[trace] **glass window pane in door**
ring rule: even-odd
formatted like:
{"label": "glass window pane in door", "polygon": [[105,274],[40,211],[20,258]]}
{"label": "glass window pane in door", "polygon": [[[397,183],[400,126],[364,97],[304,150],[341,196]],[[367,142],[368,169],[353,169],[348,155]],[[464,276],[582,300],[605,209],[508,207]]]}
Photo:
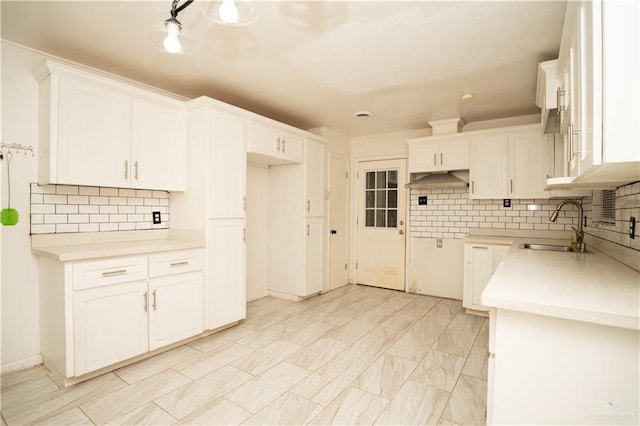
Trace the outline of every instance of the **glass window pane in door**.
{"label": "glass window pane in door", "polygon": [[366,217],[365,226],[369,227],[373,227],[375,224],[374,219],[375,221],[375,210],[371,209],[367,209],[366,212]]}
{"label": "glass window pane in door", "polygon": [[385,208],[387,200],[386,199],[386,191],[382,190],[377,190],[376,193],[376,208]]}
{"label": "glass window pane in door", "polygon": [[366,189],[374,189],[375,187],[375,172],[367,172],[366,175]]}
{"label": "glass window pane in door", "polygon": [[397,210],[388,210],[387,213],[387,227],[392,228],[398,227],[397,226]]}
{"label": "glass window pane in door", "polygon": [[397,190],[389,190],[388,193],[388,202],[387,207],[390,208],[397,208]]}
{"label": "glass window pane in door", "polygon": [[376,210],[376,227],[385,227],[386,225],[386,214],[385,210]]}
{"label": "glass window pane in door", "polygon": [[397,177],[397,173],[399,173],[395,170],[391,170],[387,172],[388,180],[388,188],[397,188],[398,183]]}
{"label": "glass window pane in door", "polygon": [[366,191],[366,208],[374,208],[375,206],[375,191]]}
{"label": "glass window pane in door", "polygon": [[377,189],[386,189],[386,184],[387,186],[386,179],[386,171],[378,171],[377,173],[376,186]]}

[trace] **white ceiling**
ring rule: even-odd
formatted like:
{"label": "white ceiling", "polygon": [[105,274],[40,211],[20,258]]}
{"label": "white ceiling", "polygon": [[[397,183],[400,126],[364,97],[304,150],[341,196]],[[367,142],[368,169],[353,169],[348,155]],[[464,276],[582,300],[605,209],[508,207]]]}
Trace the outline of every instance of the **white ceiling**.
{"label": "white ceiling", "polygon": [[[461,116],[469,122],[537,113],[535,94],[537,62],[557,57],[566,1],[302,1],[255,2],[260,15],[256,23],[246,27],[227,27],[215,24],[203,17],[197,0],[177,17],[199,42],[199,50],[192,56],[172,55],[155,50],[145,39],[151,27],[169,17],[170,1],[10,1],[2,0],[2,38],[64,58],[158,87],[190,98],[207,95],[301,128],[327,127],[350,136],[356,136],[429,127],[426,121]],[[354,118],[354,113],[361,110],[371,111],[373,115],[367,119]],[[462,102],[459,97],[468,91],[476,95],[471,102]]]}

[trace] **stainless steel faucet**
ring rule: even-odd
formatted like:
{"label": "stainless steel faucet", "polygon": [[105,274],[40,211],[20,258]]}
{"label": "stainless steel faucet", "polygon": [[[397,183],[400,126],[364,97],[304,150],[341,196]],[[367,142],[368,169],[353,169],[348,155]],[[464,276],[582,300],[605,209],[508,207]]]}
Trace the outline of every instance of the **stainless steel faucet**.
{"label": "stainless steel faucet", "polygon": [[559,204],[556,208],[551,214],[549,218],[550,222],[556,222],[560,211],[566,204],[571,204],[575,205],[578,209],[579,214],[578,221],[578,228],[572,226],[572,228],[575,232],[576,247],[573,249],[577,252],[586,252],[586,245],[583,241],[584,236],[583,225],[583,210],[582,205],[578,202],[574,200],[566,200]]}

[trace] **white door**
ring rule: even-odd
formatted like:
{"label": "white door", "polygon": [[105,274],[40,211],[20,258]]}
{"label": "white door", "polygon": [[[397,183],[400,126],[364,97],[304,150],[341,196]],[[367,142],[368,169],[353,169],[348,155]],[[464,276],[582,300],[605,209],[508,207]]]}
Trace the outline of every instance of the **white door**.
{"label": "white door", "polygon": [[403,159],[378,161],[360,162],[358,168],[358,234],[357,283],[399,290],[405,290],[405,205],[406,161]]}
{"label": "white door", "polygon": [[347,261],[347,257],[348,243],[347,234],[348,212],[347,208],[348,204],[348,163],[345,158],[337,157],[332,155],[330,161],[330,198],[329,227],[330,231],[329,248],[329,290],[334,289],[346,284],[348,280]]}

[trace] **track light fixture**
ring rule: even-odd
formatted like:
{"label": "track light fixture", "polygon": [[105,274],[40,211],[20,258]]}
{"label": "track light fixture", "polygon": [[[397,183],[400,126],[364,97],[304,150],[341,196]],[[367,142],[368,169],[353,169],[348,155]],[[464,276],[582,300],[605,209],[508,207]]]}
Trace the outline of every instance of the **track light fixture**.
{"label": "track light fixture", "polygon": [[[179,13],[193,3],[194,0],[186,0],[180,5],[180,0],[171,0],[171,17],[165,21],[154,26],[148,37],[149,42],[158,49],[173,54],[194,54],[197,49],[197,43],[185,30],[177,18]],[[218,0],[216,1],[202,1],[201,10],[206,17],[214,22],[225,25],[236,26],[248,25],[257,19],[257,13],[250,0]]]}

